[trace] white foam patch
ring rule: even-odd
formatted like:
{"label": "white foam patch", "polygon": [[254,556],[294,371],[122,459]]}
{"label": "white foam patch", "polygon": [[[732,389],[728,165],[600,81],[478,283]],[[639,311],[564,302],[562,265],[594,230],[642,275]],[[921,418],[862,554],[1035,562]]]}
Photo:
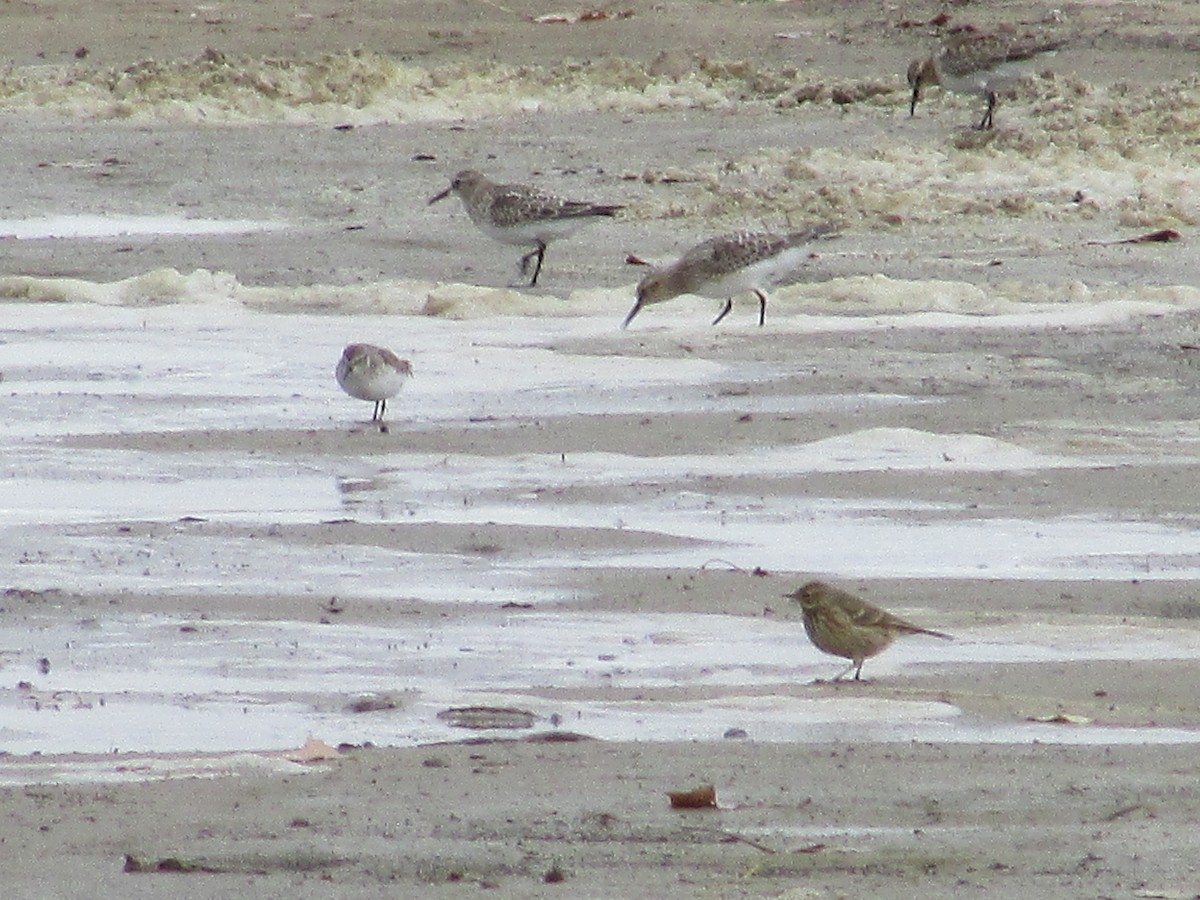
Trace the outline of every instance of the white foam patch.
{"label": "white foam patch", "polygon": [[[1158,286],[1089,286],[1077,281],[1056,284],[1008,282],[986,288],[967,282],[940,280],[902,280],[876,275],[839,278],[813,284],[793,284],[773,294],[774,306],[794,311],[831,310],[861,315],[926,314],[905,316],[903,321],[919,327],[941,326],[1010,327],[1039,323],[1043,326],[1102,324],[1178,310],[1200,308],[1200,288],[1188,285]],[[973,324],[962,320],[971,316]]]}
{"label": "white foam patch", "polygon": [[0,298],[13,301],[38,303],[91,304],[118,306],[152,306],[177,303],[208,304],[233,300],[238,286],[236,278],[230,274],[199,269],[185,275],[172,268],[162,268],[115,282],[99,283],[80,279],[27,276],[12,276],[0,278]]}
{"label": "white foam patch", "polygon": [[262,122],[376,124],[397,121],[432,121],[542,112],[605,109],[648,112],[656,110],[721,107],[739,99],[748,84],[745,79],[697,71],[674,78],[651,79],[642,64],[610,57],[584,67],[570,61],[553,68],[483,64],[477,67],[453,65],[431,70],[369,52],[326,54],[309,59],[231,58],[208,51],[195,60],[170,62],[150,60],[119,70],[94,70],[84,67],[28,66],[8,72],[1,106],[8,111],[141,121],[169,121],[200,124]]}
{"label": "white foam patch", "polygon": [[616,319],[632,303],[633,287],[617,289],[584,289],[572,291],[567,298],[548,298],[510,288],[501,289],[457,283],[443,283],[433,287],[426,292],[419,314],[455,320],[490,318],[501,316],[534,316],[571,317],[610,315]]}
{"label": "white foam patch", "polygon": [[[27,276],[0,277],[0,298],[11,301],[95,304],[144,307],[169,304],[230,305],[276,313],[327,313],[394,314],[461,321],[511,317],[524,324],[541,318],[591,320],[590,331],[620,335],[619,325],[632,304],[636,285],[574,290],[566,297],[460,283],[401,279],[347,286],[260,287],[242,285],[232,273],[199,269],[187,274],[166,267],[106,284],[67,278]],[[794,284],[772,293],[771,328],[777,331],[872,331],[908,327],[978,328],[1082,327],[1200,308],[1200,289],[1189,285],[1088,287],[1078,282],[1061,285],[1009,283],[985,290],[971,283],[933,280],[903,281],[879,275],[839,278],[814,284]],[[713,302],[685,296],[647,312],[630,326],[630,337],[647,333],[709,333]],[[514,339],[528,343],[534,331]]]}

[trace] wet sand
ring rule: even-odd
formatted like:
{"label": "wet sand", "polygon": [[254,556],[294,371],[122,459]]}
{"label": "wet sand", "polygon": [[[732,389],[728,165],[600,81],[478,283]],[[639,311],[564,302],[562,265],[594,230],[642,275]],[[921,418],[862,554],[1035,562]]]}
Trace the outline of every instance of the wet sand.
{"label": "wet sand", "polygon": [[[4,56],[18,65],[69,64],[122,68],[149,58],[193,60],[210,47],[230,56],[298,58],[359,48],[432,66],[491,60],[529,66],[608,55],[685,71],[703,59],[750,60],[768,75],[796,65],[834,83],[874,79],[894,89],[863,105],[726,104],[634,114],[623,109],[355,125],[263,123],[222,127],[9,115],[0,143],[12,218],[58,209],[104,213],[116,195],[123,213],[161,212],[164,196],[185,214],[286,220],[302,228],[210,239],[5,242],[5,275],[118,281],[164,266],[230,272],[278,312],[272,288],[317,285],[301,312],[317,312],[338,287],[399,281],[505,284],[517,254],[477,238],[457,207],[423,207],[456,168],[491,154],[504,178],[548,177],[560,191],[631,204],[628,217],[551,248],[537,297],[611,305],[612,335],[544,339],[549,352],[656,360],[699,359],[730,367],[712,397],[902,396],[914,402],[774,413],[716,409],[665,415],[557,415],[395,422],[388,433],[310,426],[66,434],[66,448],[157,456],[219,450],[313,465],[406,452],[505,456],[610,452],[653,458],[713,451],[742,457],[871,428],[986,436],[1046,453],[1137,456],[1137,463],[995,472],[820,471],[800,477],[748,471],[702,476],[703,494],[732,509],[746,498],[879,502],[895,497],[962,510],[962,518],[1088,518],[1192,530],[1197,520],[1197,264],[1189,242],[1198,211],[1189,184],[1151,189],[1138,209],[1105,198],[1078,215],[1077,190],[1103,192],[1094,176],[1048,184],[1028,208],[991,194],[976,208],[962,182],[900,200],[898,220],[872,198],[791,199],[784,213],[756,200],[757,177],[779,184],[777,148],[858,148],[894,135],[938,147],[969,140],[974,101],[933,96],[908,120],[901,69],[930,34],[896,20],[930,21],[942,8],[930,4],[881,15],[873,4],[717,3],[606,5],[631,17],[578,25],[532,25],[527,17],[565,8],[531,3],[337,4],[176,7],[166,4],[29,5],[4,12]],[[309,760],[272,746],[256,753],[0,757],[4,896],[454,896],[487,888],[492,896],[961,896],[1192,896],[1196,879],[1192,835],[1199,810],[1195,740],[1168,737],[1200,728],[1196,690],[1197,551],[1144,555],[1145,577],[849,577],[813,570],[814,549],[797,545],[791,566],[761,564],[696,542],[696,566],[548,568],[531,612],[680,613],[795,626],[796,666],[732,691],[717,679],[623,688],[618,680],[524,692],[563,710],[597,704],[824,701],[934,705],[994,736],[986,740],[836,738],[658,741],[573,739],[572,722],[418,747],[347,747]],[[637,273],[617,263],[628,252],[665,259],[713,229],[827,215],[845,229],[813,262],[817,284],[781,291],[767,311],[790,323],[798,307],[830,318],[826,329],[706,330],[702,303],[647,310],[627,335],[616,331]],[[1127,628],[1133,642],[1166,636],[1177,656],[944,662],[918,641],[867,664],[867,684],[824,684],[840,662],[814,653],[778,595],[817,573],[978,647]],[[497,607],[408,597],[356,597],[335,614],[299,592],[28,591],[18,572],[3,600],[5,626],[30,629],[138,614],[344,626],[437,627],[498,621]],[[1087,86],[1129,80],[1132,92],[1193,77],[1200,21],[1187,4],[1021,3],[1002,10],[1023,23],[1083,35],[1052,67]],[[907,318],[863,292],[845,300],[838,280],[876,277],[978,286],[989,305],[1010,294],[1059,298],[1079,283],[1113,301],[1170,295],[1155,310],[1046,327]],[[423,554],[447,547],[508,567],[563,548],[562,532],[542,526],[318,522],[273,525],[269,538],[290,552],[335,544]],[[72,537],[254,541],[258,532],[221,522],[130,519],[63,526]],[[998,159],[1018,166],[1039,119],[1017,99],[998,108]],[[562,504],[695,491],[686,475],[624,487],[572,487],[548,498]],[[655,538],[602,526],[569,532],[580,555],[623,552]],[[665,792],[714,784],[719,809],[672,811]],[[1156,228],[1182,231],[1178,244],[1088,245]],[[16,691],[35,660],[9,652],[4,690]],[[986,25],[998,11],[973,4],[952,15]],[[1109,739],[1077,744],[1071,728],[1109,729]],[[845,315],[879,318],[876,327],[837,328]],[[1168,735],[1162,744],[1125,742],[1125,733]],[[1047,739],[1012,738],[1039,718]],[[1173,111],[1182,130],[1195,120],[1195,103]],[[709,191],[704,177],[726,169],[731,178]]]}

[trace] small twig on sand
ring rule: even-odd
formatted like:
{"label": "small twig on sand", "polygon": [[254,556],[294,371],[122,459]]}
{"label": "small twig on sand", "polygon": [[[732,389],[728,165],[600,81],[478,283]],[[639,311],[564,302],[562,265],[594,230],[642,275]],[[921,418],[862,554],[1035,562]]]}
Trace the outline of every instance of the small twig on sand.
{"label": "small twig on sand", "polygon": [[736,843],[742,843],[767,854],[774,854],[778,852],[775,849],[737,834],[724,832],[723,839],[725,842]]}
{"label": "small twig on sand", "polygon": [[1130,238],[1105,241],[1087,241],[1085,246],[1111,246],[1115,245],[1164,242],[1173,242],[1181,239],[1180,233],[1172,229],[1161,229],[1156,231]]}

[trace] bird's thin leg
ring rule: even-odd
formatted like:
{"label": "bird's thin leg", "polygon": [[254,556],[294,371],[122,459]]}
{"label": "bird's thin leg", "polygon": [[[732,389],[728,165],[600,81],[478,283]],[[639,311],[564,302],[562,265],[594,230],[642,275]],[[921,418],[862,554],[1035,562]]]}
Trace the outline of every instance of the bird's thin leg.
{"label": "bird's thin leg", "polygon": [[987,106],[983,117],[978,127],[978,130],[990,130],[993,126],[993,112],[997,101],[997,97],[995,91],[989,91],[987,95]]}
{"label": "bird's thin leg", "polygon": [[852,662],[850,666],[838,673],[832,680],[835,682],[841,681],[850,671],[854,670],[857,664],[861,668],[861,664],[858,664]]}
{"label": "bird's thin leg", "polygon": [[727,298],[720,312],[711,324],[715,326],[731,311],[732,305],[732,298]]}
{"label": "bird's thin leg", "polygon": [[531,280],[529,286],[536,286],[537,280],[540,273],[547,245],[543,241],[538,241],[535,249],[522,257],[520,261],[520,270],[521,274],[527,273],[530,260],[536,257],[536,262]]}
{"label": "bird's thin leg", "polygon": [[765,311],[767,300],[766,295],[761,291],[755,288],[754,293],[758,296],[760,304],[760,314],[758,323],[761,328],[764,325],[765,317]]}
{"label": "bird's thin leg", "polygon": [[854,681],[861,681],[861,672],[862,666],[864,661],[858,661],[855,670]]}
{"label": "bird's thin leg", "polygon": [[539,242],[537,256],[537,261],[531,281],[531,286],[535,286],[541,270],[547,246],[544,242]]}

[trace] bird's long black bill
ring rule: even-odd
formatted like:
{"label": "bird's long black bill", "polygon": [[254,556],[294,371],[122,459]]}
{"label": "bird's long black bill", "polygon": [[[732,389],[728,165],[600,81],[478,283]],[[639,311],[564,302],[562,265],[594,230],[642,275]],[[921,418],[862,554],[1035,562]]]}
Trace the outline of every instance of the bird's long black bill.
{"label": "bird's long black bill", "polygon": [[452,187],[449,187],[428,200],[427,205],[431,205],[444,199],[449,196],[453,189]]}
{"label": "bird's long black bill", "polygon": [[621,329],[624,330],[628,326],[642,307],[642,302],[638,300],[622,322]]}

